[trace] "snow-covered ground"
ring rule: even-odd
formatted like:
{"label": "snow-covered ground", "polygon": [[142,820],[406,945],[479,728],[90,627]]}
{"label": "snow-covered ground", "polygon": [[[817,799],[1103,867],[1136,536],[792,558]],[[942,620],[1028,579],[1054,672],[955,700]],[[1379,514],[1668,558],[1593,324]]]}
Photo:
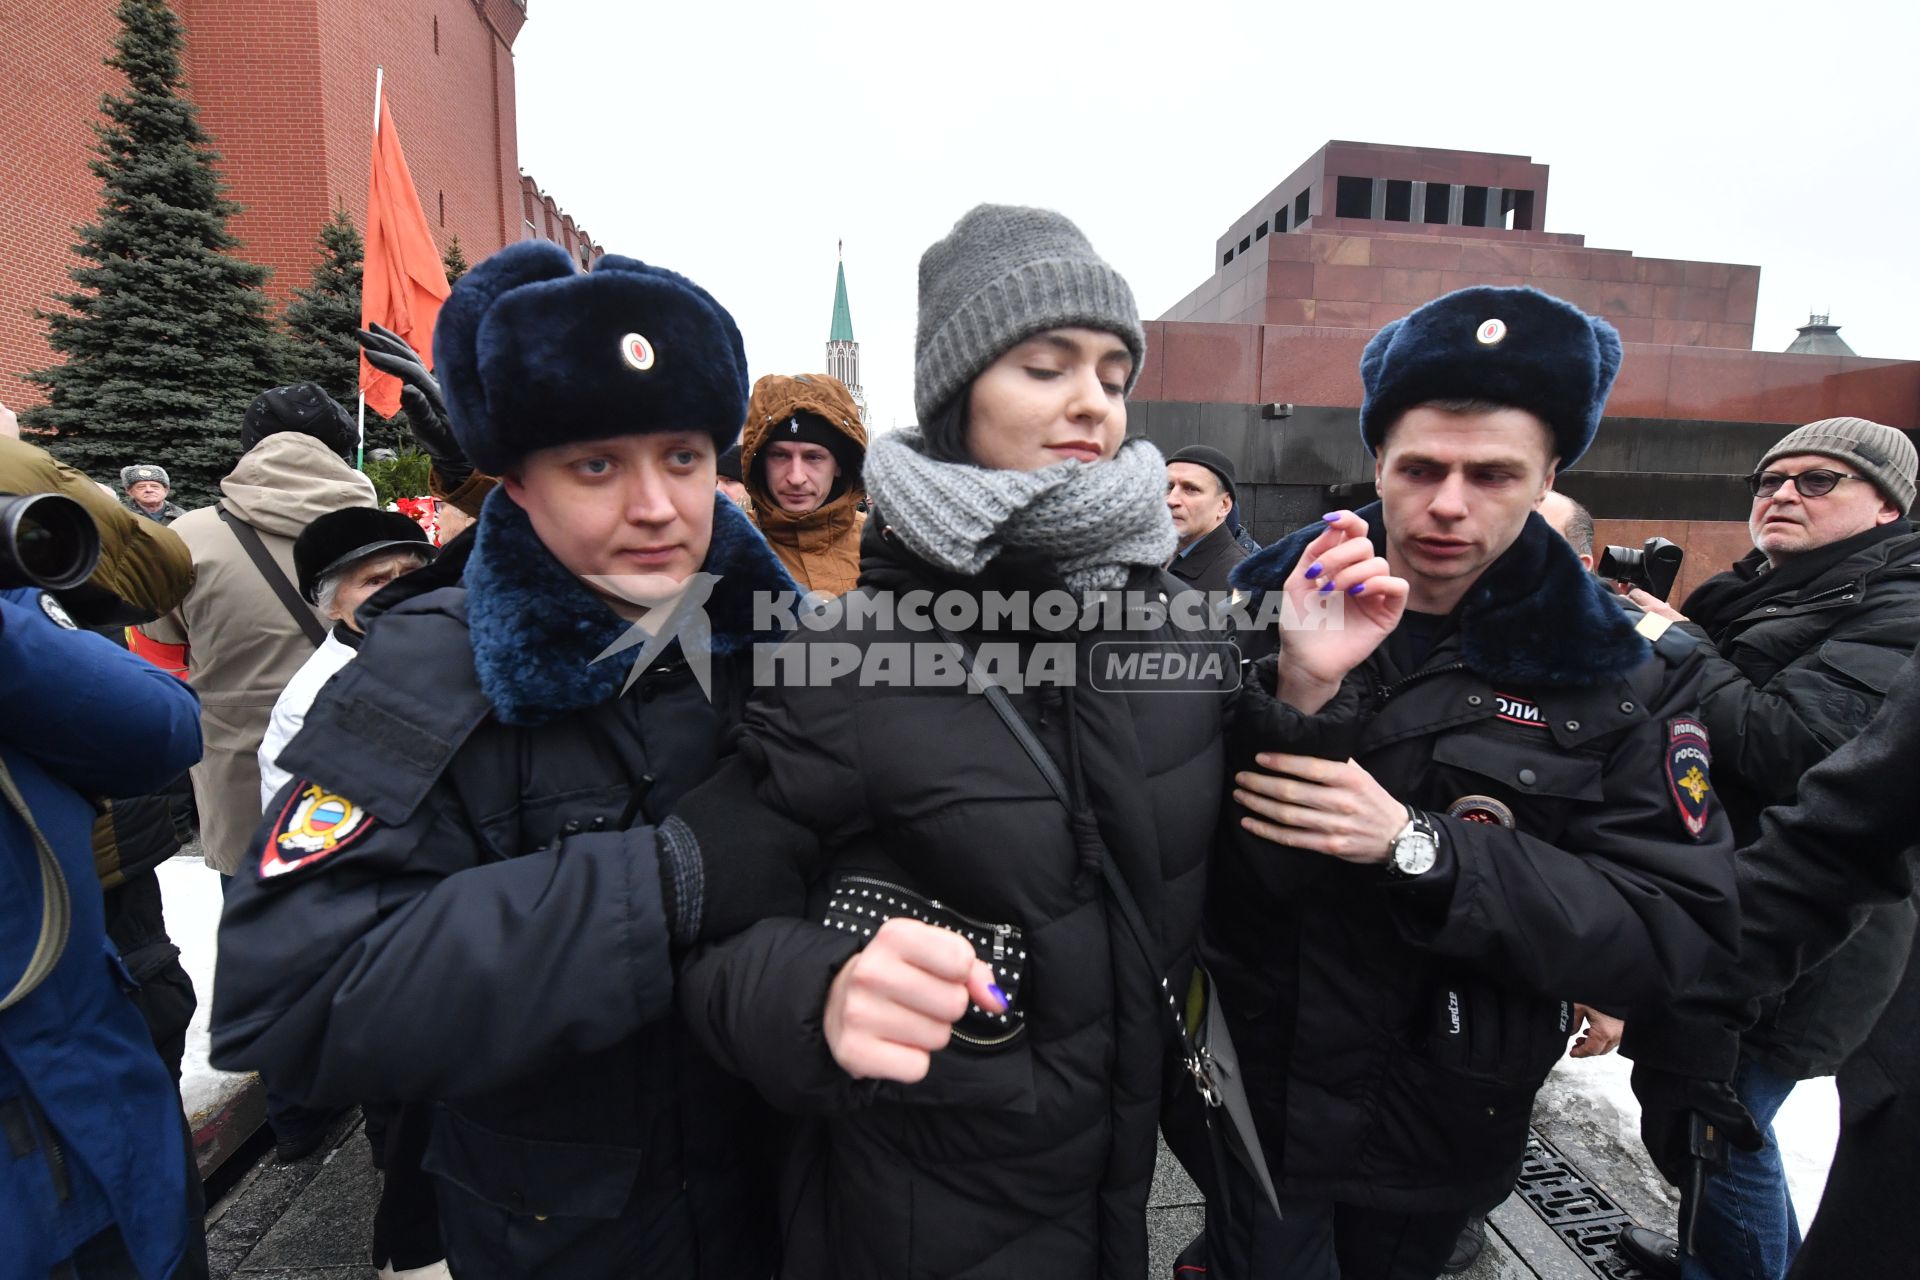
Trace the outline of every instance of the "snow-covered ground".
{"label": "snow-covered ground", "polygon": [[217,932],[222,900],[221,877],[202,860],[197,842],[159,867],[167,929],[182,954],[182,962],[194,984],[197,1006],[189,1032],[182,1072],[182,1100],[189,1118],[197,1123],[240,1088],[249,1077],[217,1071],[208,1064],[210,1015],[212,1004]]}
{"label": "snow-covered ground", "polygon": [[[1775,1135],[1780,1144],[1797,1215],[1803,1230],[1812,1222],[1825,1181],[1839,1131],[1839,1106],[1832,1077],[1801,1082],[1775,1119]],[[1628,1084],[1632,1063],[1615,1053],[1598,1058],[1562,1060],[1555,1072],[1556,1082],[1593,1101],[1596,1109],[1614,1115],[1622,1143],[1637,1148],[1640,1108]]]}

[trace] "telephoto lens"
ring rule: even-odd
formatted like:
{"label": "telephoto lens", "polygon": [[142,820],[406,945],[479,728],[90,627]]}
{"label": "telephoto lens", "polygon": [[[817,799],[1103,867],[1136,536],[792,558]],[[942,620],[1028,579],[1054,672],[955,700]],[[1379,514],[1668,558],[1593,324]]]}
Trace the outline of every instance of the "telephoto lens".
{"label": "telephoto lens", "polygon": [[79,586],[89,578],[101,555],[100,537],[92,517],[78,501],[59,494],[0,495],[0,589],[34,586],[52,592]]}

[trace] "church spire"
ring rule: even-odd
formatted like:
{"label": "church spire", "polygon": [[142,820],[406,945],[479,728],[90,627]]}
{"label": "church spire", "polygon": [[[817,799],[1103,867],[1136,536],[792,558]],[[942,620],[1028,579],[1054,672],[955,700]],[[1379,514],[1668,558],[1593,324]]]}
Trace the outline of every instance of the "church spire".
{"label": "church spire", "polygon": [[827,373],[847,386],[861,413],[863,425],[868,423],[869,414],[859,380],[859,345],[853,334],[844,265],[844,241],[838,245],[839,258],[830,333],[827,345]]}

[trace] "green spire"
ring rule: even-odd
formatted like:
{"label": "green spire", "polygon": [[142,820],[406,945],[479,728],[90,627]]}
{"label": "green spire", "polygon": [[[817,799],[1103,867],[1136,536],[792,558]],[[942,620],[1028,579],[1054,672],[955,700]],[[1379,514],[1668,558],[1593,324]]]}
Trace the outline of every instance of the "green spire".
{"label": "green spire", "polygon": [[851,320],[844,269],[843,260],[838,268],[830,336],[829,342],[855,342]]}

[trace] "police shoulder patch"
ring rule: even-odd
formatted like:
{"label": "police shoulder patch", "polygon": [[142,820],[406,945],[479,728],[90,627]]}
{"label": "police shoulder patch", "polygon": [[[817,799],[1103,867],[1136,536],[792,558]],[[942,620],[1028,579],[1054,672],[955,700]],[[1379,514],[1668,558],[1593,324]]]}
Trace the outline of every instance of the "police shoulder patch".
{"label": "police shoulder patch", "polygon": [[1679,717],[1669,722],[1669,740],[1666,753],[1666,772],[1671,792],[1683,825],[1691,837],[1698,839],[1705,832],[1710,816],[1711,785],[1710,781],[1711,761],[1709,738],[1706,728],[1697,720],[1690,717]]}
{"label": "police shoulder patch", "polygon": [[266,842],[259,866],[259,878],[264,881],[280,877],[318,863],[363,838],[375,825],[374,819],[361,806],[304,779],[291,793]]}

